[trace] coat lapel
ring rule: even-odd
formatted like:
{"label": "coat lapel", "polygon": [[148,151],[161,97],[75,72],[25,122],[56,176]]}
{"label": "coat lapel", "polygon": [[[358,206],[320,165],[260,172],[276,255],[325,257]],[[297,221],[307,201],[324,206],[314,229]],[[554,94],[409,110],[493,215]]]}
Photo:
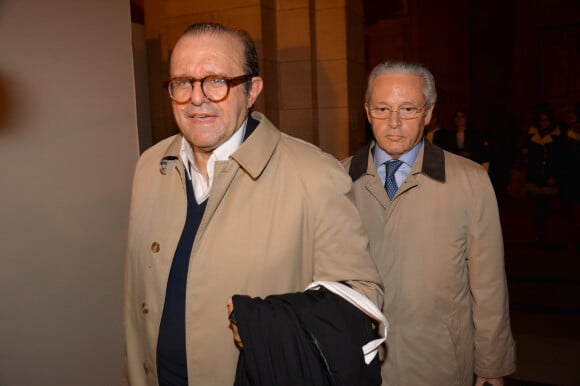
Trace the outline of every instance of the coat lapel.
{"label": "coat lapel", "polygon": [[[349,169],[349,174],[353,181],[359,180],[363,183],[365,188],[385,209],[390,205],[390,203],[375,169],[371,150],[375,144],[373,140],[363,148],[354,154],[351,161]],[[424,174],[429,177],[440,182],[445,182],[445,163],[443,150],[437,146],[432,144],[428,141],[424,141],[423,146],[407,179],[399,189],[394,197],[396,197],[419,185],[418,184],[417,174]]]}
{"label": "coat lapel", "polygon": [[[216,162],[212,187],[203,219],[200,225],[200,229],[202,232],[210,221],[231,187],[236,178],[242,177],[242,174],[247,174],[253,180],[257,180],[267,166],[280,140],[281,134],[262,114],[253,112],[249,117],[246,131],[246,135],[243,143],[234,153],[229,160]],[[255,149],[262,149],[257,153]]]}

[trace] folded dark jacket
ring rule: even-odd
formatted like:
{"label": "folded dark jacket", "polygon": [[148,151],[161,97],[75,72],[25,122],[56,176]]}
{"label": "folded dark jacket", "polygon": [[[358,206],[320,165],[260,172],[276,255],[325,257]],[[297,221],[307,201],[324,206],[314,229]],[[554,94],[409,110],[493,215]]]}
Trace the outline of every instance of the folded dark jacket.
{"label": "folded dark jacket", "polygon": [[269,296],[264,299],[237,295],[233,296],[235,318],[244,346],[239,358],[236,375],[235,386],[367,386],[381,385],[380,364],[378,356],[366,365],[361,346],[376,338],[371,319],[357,308],[345,300],[324,288],[317,290],[309,290],[304,292]]}

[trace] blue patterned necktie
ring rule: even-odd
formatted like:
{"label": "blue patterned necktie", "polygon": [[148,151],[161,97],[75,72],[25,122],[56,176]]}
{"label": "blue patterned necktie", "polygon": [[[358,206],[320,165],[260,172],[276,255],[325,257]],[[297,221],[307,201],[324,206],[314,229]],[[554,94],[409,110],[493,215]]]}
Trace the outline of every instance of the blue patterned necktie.
{"label": "blue patterned necktie", "polygon": [[398,188],[395,178],[395,173],[403,162],[399,160],[390,160],[385,163],[386,169],[385,189],[386,189],[389,199],[392,200]]}

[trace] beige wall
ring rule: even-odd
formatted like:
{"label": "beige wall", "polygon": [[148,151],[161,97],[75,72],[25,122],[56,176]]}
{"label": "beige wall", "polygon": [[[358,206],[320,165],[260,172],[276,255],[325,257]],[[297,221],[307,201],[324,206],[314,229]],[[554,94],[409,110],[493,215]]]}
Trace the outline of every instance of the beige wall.
{"label": "beige wall", "polygon": [[0,386],[107,386],[120,384],[123,361],[122,304],[124,253],[132,172],[138,155],[137,126],[132,63],[129,1],[99,0],[71,1],[2,0],[0,4],[0,148],[1,189],[0,218]]}
{"label": "beige wall", "polygon": [[326,151],[340,158],[346,157],[353,150],[361,146],[364,141],[364,119],[363,110],[364,78],[363,9],[361,1],[320,0],[316,1],[300,1],[278,0],[276,4],[278,78],[270,81],[270,87],[276,87],[280,98],[279,113],[279,124],[282,130],[316,144]]}

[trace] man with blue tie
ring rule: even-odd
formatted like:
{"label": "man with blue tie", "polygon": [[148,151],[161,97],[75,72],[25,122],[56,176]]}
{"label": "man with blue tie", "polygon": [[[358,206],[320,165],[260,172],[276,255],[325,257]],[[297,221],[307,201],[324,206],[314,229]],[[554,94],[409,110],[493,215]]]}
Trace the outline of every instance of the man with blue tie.
{"label": "man with blue tie", "polygon": [[433,74],[422,65],[406,62],[383,62],[375,67],[368,79],[365,108],[375,140],[343,162],[354,182],[353,196],[370,239],[371,255],[376,264],[384,286],[384,312],[391,325],[382,371],[383,385],[462,385],[503,385],[503,377],[515,371],[515,348],[510,325],[501,228],[495,195],[486,171],[479,164],[445,151],[423,139],[424,128],[430,121],[437,98]]}

